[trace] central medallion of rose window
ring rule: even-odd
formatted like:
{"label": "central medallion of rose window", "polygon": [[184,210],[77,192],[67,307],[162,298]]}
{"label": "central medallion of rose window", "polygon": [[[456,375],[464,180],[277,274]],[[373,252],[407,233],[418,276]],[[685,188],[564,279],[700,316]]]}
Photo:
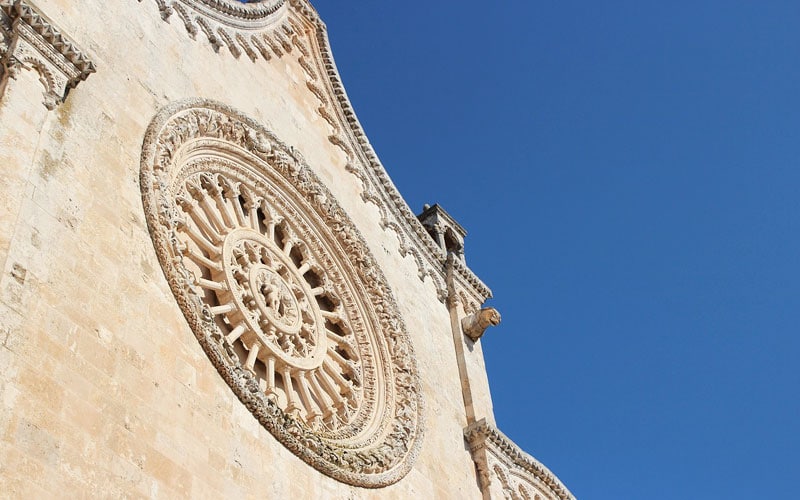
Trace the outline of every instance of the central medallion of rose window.
{"label": "central medallion of rose window", "polygon": [[310,269],[310,265],[298,268],[281,247],[251,229],[237,229],[227,235],[223,244],[222,257],[224,276],[219,276],[226,284],[226,289],[217,293],[218,301],[228,305],[222,307],[228,323],[237,325],[233,332],[236,336],[241,332],[251,352],[264,346],[266,361],[274,363],[273,356],[279,359],[279,370],[295,368],[302,370],[316,369],[322,364],[327,348],[325,321],[315,297],[325,292],[324,287],[313,287],[303,275]]}

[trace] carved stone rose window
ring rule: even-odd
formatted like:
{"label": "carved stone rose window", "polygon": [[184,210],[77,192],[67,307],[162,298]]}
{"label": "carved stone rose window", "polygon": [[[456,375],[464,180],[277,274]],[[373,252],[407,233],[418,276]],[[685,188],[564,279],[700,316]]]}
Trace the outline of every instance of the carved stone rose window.
{"label": "carved stone rose window", "polygon": [[234,392],[272,434],[305,461],[325,473],[350,484],[373,487],[394,483],[409,471],[421,441],[421,404],[413,352],[390,290],[358,231],[324,186],[295,152],[250,120],[221,105],[200,101],[178,105],[160,114],[149,128],[143,151],[141,181],[145,211],[156,251],[174,294],[202,347]]}

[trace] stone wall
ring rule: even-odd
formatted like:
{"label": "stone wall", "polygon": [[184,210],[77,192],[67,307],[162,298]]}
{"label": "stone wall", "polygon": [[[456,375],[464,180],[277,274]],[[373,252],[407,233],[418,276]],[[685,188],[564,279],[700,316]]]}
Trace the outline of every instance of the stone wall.
{"label": "stone wall", "polygon": [[[60,86],[46,81],[42,67],[12,59],[12,10],[19,2],[3,0],[3,73],[0,102],[0,342],[0,488],[14,497],[39,496],[317,498],[479,498],[481,487],[463,430],[478,418],[494,421],[480,346],[460,335],[459,318],[476,310],[490,292],[462,265],[451,272],[449,290],[445,261],[397,193],[361,133],[328,57],[324,27],[306,2],[271,2],[301,20],[296,34],[265,41],[261,47],[236,40],[236,32],[210,31],[186,7],[196,0],[164,1],[36,0],[35,10],[64,36],[49,42],[63,48],[65,39],[92,66]],[[142,203],[140,163],[146,130],[160,110],[188,98],[219,101],[255,122],[301,155],[363,236],[396,301],[398,313],[413,346],[423,401],[424,438],[410,472],[402,480],[377,490],[348,485],[317,472],[276,440],[243,405],[206,356],[176,301],[155,252]]]}

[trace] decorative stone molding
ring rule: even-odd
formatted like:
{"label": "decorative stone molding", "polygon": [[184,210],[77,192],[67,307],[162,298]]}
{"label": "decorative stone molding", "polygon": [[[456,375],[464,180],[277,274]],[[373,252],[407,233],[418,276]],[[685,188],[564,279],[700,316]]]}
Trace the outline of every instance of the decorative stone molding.
{"label": "decorative stone molding", "polygon": [[308,464],[338,480],[358,486],[379,487],[396,482],[409,471],[422,443],[422,398],[412,346],[390,288],[357,228],[295,149],[286,146],[256,122],[223,105],[205,100],[192,100],[169,106],[154,119],[144,139],[140,179],[145,213],[158,258],[181,309],[206,354],[242,402],[277,439]]}
{"label": "decorative stone molding", "polygon": [[557,477],[548,469],[534,458],[523,451],[499,430],[483,419],[465,428],[464,434],[477,469],[480,486],[485,499],[499,498],[524,499],[532,499],[536,498],[558,500],[574,500],[575,498]]}
{"label": "decorative stone molding", "polygon": [[[347,170],[358,178],[362,186],[361,199],[379,208],[382,229],[393,231],[398,239],[400,255],[414,258],[420,280],[431,279],[442,302],[447,300],[448,292],[445,280],[447,259],[396,189],[370,144],[352,108],[334,62],[325,24],[307,0],[275,0],[243,4],[233,0],[155,0],[165,21],[176,12],[192,37],[201,29],[217,51],[224,43],[236,58],[244,50],[254,61],[258,52],[266,60],[292,53],[306,74],[306,86],[319,102],[317,111],[330,127],[329,142],[341,150],[347,159]],[[491,296],[491,290],[463,264],[455,266],[459,286],[467,289],[471,307],[476,308]],[[259,48],[259,44],[268,50],[248,50],[248,46]]]}
{"label": "decorative stone molding", "polygon": [[272,57],[281,57],[284,53],[292,51],[291,39],[296,35],[295,28],[288,22],[286,12],[289,4],[284,0],[265,0],[258,2],[243,3],[236,0],[154,0],[162,17],[166,22],[174,13],[181,20],[190,36],[194,38],[199,32],[203,33],[216,52],[224,45],[237,59],[243,52],[253,61],[262,58],[269,61]]}
{"label": "decorative stone molding", "polygon": [[[325,25],[306,0],[291,0],[292,7],[302,14],[312,23],[320,60],[319,64],[327,78],[322,81],[330,90],[330,95],[334,96],[331,114],[336,117],[341,125],[334,127],[333,133],[329,138],[332,143],[350,145],[342,149],[348,158],[350,171],[362,182],[362,199],[377,206],[381,214],[381,224],[383,228],[392,230],[397,236],[401,255],[413,257],[418,267],[420,279],[431,278],[437,289],[439,299],[444,303],[449,296],[445,279],[447,271],[447,257],[443,256],[437,244],[424,228],[392,182],[369,142],[348,98],[334,61]],[[459,285],[470,288],[468,294],[476,299],[479,304],[491,297],[491,290],[463,264],[454,267]]]}
{"label": "decorative stone molding", "polygon": [[[362,199],[376,205],[380,211],[382,228],[391,230],[397,235],[401,256],[412,256],[418,267],[419,279],[431,278],[437,289],[439,299],[444,303],[448,296],[445,279],[446,269],[446,259],[433,239],[427,232],[395,187],[368,140],[347,96],[333,58],[325,26],[312,9],[308,7],[305,11],[314,20],[316,37],[322,63],[332,95],[336,97],[335,114],[342,124],[335,132],[338,138],[331,137],[331,142],[349,144],[353,147],[344,150],[348,157],[349,169],[362,183]],[[473,287],[476,294],[480,296],[479,304],[491,297],[491,291],[464,265],[456,270],[462,276],[459,281]],[[306,6],[305,0],[292,0],[292,5],[299,9]]]}
{"label": "decorative stone molding", "polygon": [[45,88],[44,97],[44,105],[51,110],[64,101],[68,91],[96,71],[94,63],[84,54],[44,16],[36,11],[30,3],[19,0],[0,0],[1,19],[0,27],[3,31],[3,42],[0,46],[0,59],[3,69],[3,78],[15,79],[21,69],[37,71]]}
{"label": "decorative stone molding", "polygon": [[479,340],[489,326],[497,326],[501,321],[501,315],[494,307],[487,307],[462,318],[461,323],[463,333],[469,337],[474,342]]}

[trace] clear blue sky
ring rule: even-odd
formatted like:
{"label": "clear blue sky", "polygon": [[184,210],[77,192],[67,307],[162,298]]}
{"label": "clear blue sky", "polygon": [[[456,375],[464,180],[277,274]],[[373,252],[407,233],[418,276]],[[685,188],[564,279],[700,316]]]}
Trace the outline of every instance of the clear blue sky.
{"label": "clear blue sky", "polygon": [[440,203],[468,230],[466,262],[492,289],[504,322],[482,339],[500,429],[544,463],[582,500],[796,498],[800,464],[800,336],[800,3],[794,1],[520,1],[350,2],[315,0],[328,26],[336,61],[353,105],[374,147],[406,200],[417,212],[424,203]]}

